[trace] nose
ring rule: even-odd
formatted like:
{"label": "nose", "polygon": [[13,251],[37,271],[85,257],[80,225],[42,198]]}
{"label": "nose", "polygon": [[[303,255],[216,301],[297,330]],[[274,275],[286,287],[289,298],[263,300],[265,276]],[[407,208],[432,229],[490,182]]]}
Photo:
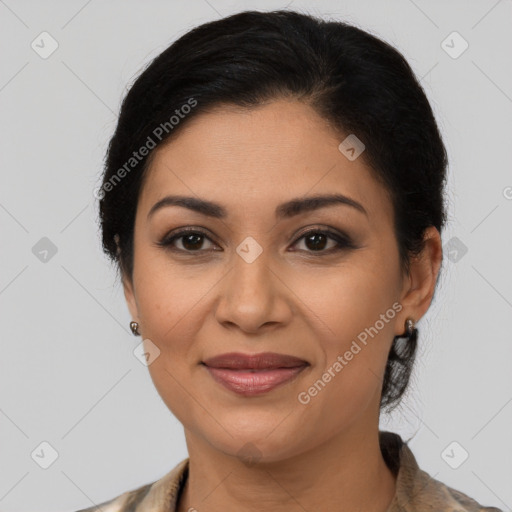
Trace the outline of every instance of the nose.
{"label": "nose", "polygon": [[278,267],[274,266],[264,251],[254,261],[250,262],[237,254],[233,259],[233,265],[219,285],[219,296],[215,314],[217,321],[227,327],[236,327],[247,333],[257,333],[263,329],[274,328],[287,324],[292,316],[291,292],[280,275]]}

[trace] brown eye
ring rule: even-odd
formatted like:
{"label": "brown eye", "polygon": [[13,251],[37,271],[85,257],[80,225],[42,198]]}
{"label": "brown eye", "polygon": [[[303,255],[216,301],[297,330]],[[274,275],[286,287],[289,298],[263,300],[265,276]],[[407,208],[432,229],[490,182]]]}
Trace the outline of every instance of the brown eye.
{"label": "brown eye", "polygon": [[[206,239],[212,243],[210,238],[203,232],[196,229],[192,230],[183,230],[181,231],[166,237],[158,243],[159,246],[171,249],[172,250],[184,252],[204,252],[210,249],[204,249],[204,243]],[[181,247],[175,243],[181,244]]]}
{"label": "brown eye", "polygon": [[[331,253],[346,248],[355,248],[355,246],[350,239],[350,238],[344,235],[340,235],[331,231],[318,229],[314,229],[306,232],[295,242],[294,246],[300,241],[304,239],[305,250],[306,252]],[[326,249],[329,240],[335,243],[330,246]]]}
{"label": "brown eye", "polygon": [[193,233],[191,234],[187,234],[177,238],[178,239],[182,239],[182,246],[187,250],[194,250],[201,249],[204,241],[204,235],[199,233],[195,234]]}
{"label": "brown eye", "polygon": [[[304,240],[305,249],[299,249],[300,251],[308,253],[318,253],[319,256],[329,254],[344,249],[357,248],[348,236],[339,234],[328,230],[318,229],[311,229],[300,236],[293,245],[296,246],[300,241]],[[179,231],[166,236],[156,244],[159,246],[174,251],[184,253],[202,253],[217,250],[214,243],[206,233],[196,228]],[[211,246],[205,248],[205,241],[209,242]],[[329,241],[331,242],[330,248]]]}
{"label": "brown eye", "polygon": [[325,249],[326,245],[328,245],[328,241],[330,237],[322,233],[311,233],[303,237],[304,241],[307,248],[315,251]]}

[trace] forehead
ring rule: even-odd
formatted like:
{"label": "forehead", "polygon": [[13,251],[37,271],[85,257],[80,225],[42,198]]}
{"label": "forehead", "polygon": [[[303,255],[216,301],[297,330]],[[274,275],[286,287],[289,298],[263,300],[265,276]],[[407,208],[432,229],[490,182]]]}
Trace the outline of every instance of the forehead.
{"label": "forehead", "polygon": [[337,147],[347,137],[335,130],[310,107],[297,101],[279,100],[251,109],[229,106],[218,107],[210,112],[197,115],[187,123],[177,137],[157,149],[146,178],[139,207],[147,212],[156,201],[168,194],[183,194],[204,198],[224,204],[229,209],[255,207],[254,212],[274,209],[276,205],[291,198],[308,195],[339,192],[363,204],[370,216],[376,219],[390,218],[392,206],[384,188],[375,179],[361,157],[350,161]]}

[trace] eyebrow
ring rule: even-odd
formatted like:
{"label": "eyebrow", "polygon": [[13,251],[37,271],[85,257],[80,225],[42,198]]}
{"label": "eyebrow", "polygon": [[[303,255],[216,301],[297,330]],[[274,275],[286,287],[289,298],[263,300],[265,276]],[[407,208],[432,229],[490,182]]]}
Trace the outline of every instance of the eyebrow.
{"label": "eyebrow", "polygon": [[[293,217],[303,213],[334,205],[343,205],[350,206],[368,217],[368,214],[363,205],[351,198],[341,194],[331,194],[327,195],[317,195],[293,199],[278,205],[275,211],[275,217],[278,219],[285,219]],[[159,210],[165,207],[174,206],[183,207],[209,217],[217,219],[225,219],[227,216],[227,210],[221,205],[211,201],[194,197],[174,195],[170,195],[163,198],[153,205],[147,216],[148,219],[152,216]]]}

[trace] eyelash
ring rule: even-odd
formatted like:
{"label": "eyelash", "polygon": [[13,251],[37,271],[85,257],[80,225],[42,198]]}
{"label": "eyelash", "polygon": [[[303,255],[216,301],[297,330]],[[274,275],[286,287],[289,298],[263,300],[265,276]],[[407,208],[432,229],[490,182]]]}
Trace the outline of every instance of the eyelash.
{"label": "eyelash", "polygon": [[[344,249],[353,249],[357,248],[356,246],[348,236],[339,234],[328,229],[314,228],[302,233],[295,241],[292,245],[296,245],[301,240],[311,234],[321,234],[326,236],[337,243],[337,245],[327,250],[322,250],[316,251],[308,250],[302,251],[312,254],[316,254],[320,256],[326,256]],[[211,251],[199,249],[195,251],[186,250],[177,248],[172,245],[174,241],[188,235],[195,234],[202,235],[213,243],[215,243],[210,238],[206,232],[199,228],[192,228],[181,230],[171,236],[168,235],[160,241],[156,243],[156,245],[165,249],[175,252],[183,253],[187,255],[191,255],[195,253],[207,252],[211,252]]]}

